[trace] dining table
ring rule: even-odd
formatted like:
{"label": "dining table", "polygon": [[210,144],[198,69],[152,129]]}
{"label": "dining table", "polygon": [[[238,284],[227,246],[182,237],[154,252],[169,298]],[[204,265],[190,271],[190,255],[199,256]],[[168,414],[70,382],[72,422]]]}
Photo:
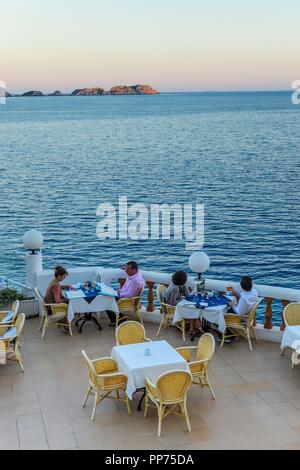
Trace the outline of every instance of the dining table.
{"label": "dining table", "polygon": [[209,322],[217,325],[218,330],[222,333],[226,330],[226,325],[224,316],[227,312],[228,308],[228,304],[233,297],[229,295],[222,295],[215,293],[208,293],[206,294],[192,294],[179,302],[176,307],[173,319],[173,325],[182,320],[183,319],[190,319],[188,320],[203,318]]}

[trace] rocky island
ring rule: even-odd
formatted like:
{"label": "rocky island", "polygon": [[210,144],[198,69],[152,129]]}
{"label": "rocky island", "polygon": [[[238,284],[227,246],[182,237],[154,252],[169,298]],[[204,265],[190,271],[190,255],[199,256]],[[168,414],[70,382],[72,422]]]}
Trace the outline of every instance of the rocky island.
{"label": "rocky island", "polygon": [[159,92],[154,89],[149,85],[144,85],[139,84],[130,86],[123,85],[113,86],[109,91],[105,91],[103,88],[99,87],[86,88],[78,89],[74,90],[71,94],[64,94],[58,90],[54,91],[54,92],[47,95],[40,91],[36,90],[32,90],[24,93],[20,95],[13,95],[7,92],[6,93],[6,97],[16,96],[27,97],[33,97],[56,96],[93,96],[116,95],[150,95],[159,94]]}

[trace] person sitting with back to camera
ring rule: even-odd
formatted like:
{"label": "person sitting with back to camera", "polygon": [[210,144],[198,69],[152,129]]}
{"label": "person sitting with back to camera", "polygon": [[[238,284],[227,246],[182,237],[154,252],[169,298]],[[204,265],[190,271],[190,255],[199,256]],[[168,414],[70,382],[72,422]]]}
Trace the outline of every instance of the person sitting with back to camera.
{"label": "person sitting with back to camera", "polygon": [[[251,310],[258,301],[259,299],[258,295],[257,290],[253,288],[252,278],[244,275],[241,279],[240,285],[242,289],[240,293],[233,289],[231,291],[235,298],[230,302],[228,304],[228,311],[226,312],[244,316],[250,313]],[[236,339],[235,337],[225,339],[225,343],[230,343]],[[226,330],[226,334],[230,335],[232,332],[229,327]],[[221,341],[221,336],[220,334],[218,340]]]}
{"label": "person sitting with back to camera", "polygon": [[[118,297],[116,297],[116,301],[123,298],[130,298],[138,296],[141,289],[145,284],[144,280],[138,269],[138,264],[134,261],[129,261],[126,265],[122,267],[126,272],[128,276],[124,284],[118,292]],[[109,326],[114,327],[116,324],[116,315],[114,311],[107,310],[106,312],[110,320]],[[120,318],[124,317],[120,313]]]}
{"label": "person sitting with back to camera", "polygon": [[[168,305],[175,306],[184,298],[190,295],[190,291],[186,285],[187,279],[187,274],[183,271],[176,271],[172,276],[172,282],[167,289],[163,292],[162,297],[164,302]],[[195,329],[195,320],[190,320],[189,333],[192,335]]]}
{"label": "person sitting with back to camera", "polygon": [[251,310],[258,301],[259,299],[258,295],[257,290],[253,288],[253,284],[251,278],[247,276],[243,276],[241,279],[240,285],[242,289],[240,293],[232,289],[232,293],[235,297],[228,305],[229,308],[228,313],[234,313],[240,315],[245,315],[249,314]]}

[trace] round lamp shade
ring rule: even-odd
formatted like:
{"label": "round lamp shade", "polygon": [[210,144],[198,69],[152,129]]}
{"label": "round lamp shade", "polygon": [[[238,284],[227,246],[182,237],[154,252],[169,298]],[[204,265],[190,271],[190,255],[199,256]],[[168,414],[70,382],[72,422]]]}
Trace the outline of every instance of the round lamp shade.
{"label": "round lamp shade", "polygon": [[189,261],[189,266],[192,271],[196,273],[203,273],[209,269],[210,265],[210,260],[207,254],[203,252],[195,252],[190,256]]}
{"label": "round lamp shade", "polygon": [[23,242],[26,249],[33,250],[38,250],[42,247],[43,243],[43,238],[42,234],[38,231],[34,229],[25,233],[23,237]]}

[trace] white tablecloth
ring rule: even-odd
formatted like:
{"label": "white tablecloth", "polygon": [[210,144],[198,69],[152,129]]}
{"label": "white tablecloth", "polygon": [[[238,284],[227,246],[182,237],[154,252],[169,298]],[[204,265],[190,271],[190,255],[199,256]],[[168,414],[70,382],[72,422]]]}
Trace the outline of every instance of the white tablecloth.
{"label": "white tablecloth", "polygon": [[[134,392],[139,388],[145,387],[145,378],[148,377],[154,384],[161,374],[166,372],[178,369],[190,371],[188,364],[185,360],[170,344],[165,341],[155,341],[143,343],[120,346],[115,346],[112,351],[112,356],[118,364],[119,371],[127,375],[128,379],[126,393],[131,400]],[[150,349],[151,355],[146,357],[145,352],[146,348]]]}
{"label": "white tablecloth", "polygon": [[210,322],[218,325],[218,329],[220,332],[224,332],[226,328],[225,320],[224,315],[227,311],[227,306],[225,305],[212,307],[208,307],[203,309],[196,308],[195,304],[186,300],[183,300],[177,304],[173,320],[173,324],[177,323],[183,319],[197,319],[202,317],[206,320]]}
{"label": "white tablecloth", "polygon": [[70,323],[74,318],[74,313],[84,313],[97,312],[99,315],[101,311],[110,310],[116,313],[119,312],[118,308],[117,303],[114,297],[104,295],[100,294],[92,302],[88,303],[84,298],[72,299],[69,300],[68,317]]}
{"label": "white tablecloth", "polygon": [[286,327],[283,334],[281,346],[281,349],[284,349],[286,347],[291,347],[291,348],[296,350],[296,349],[300,352],[300,325],[297,325],[293,326],[286,326]]}

